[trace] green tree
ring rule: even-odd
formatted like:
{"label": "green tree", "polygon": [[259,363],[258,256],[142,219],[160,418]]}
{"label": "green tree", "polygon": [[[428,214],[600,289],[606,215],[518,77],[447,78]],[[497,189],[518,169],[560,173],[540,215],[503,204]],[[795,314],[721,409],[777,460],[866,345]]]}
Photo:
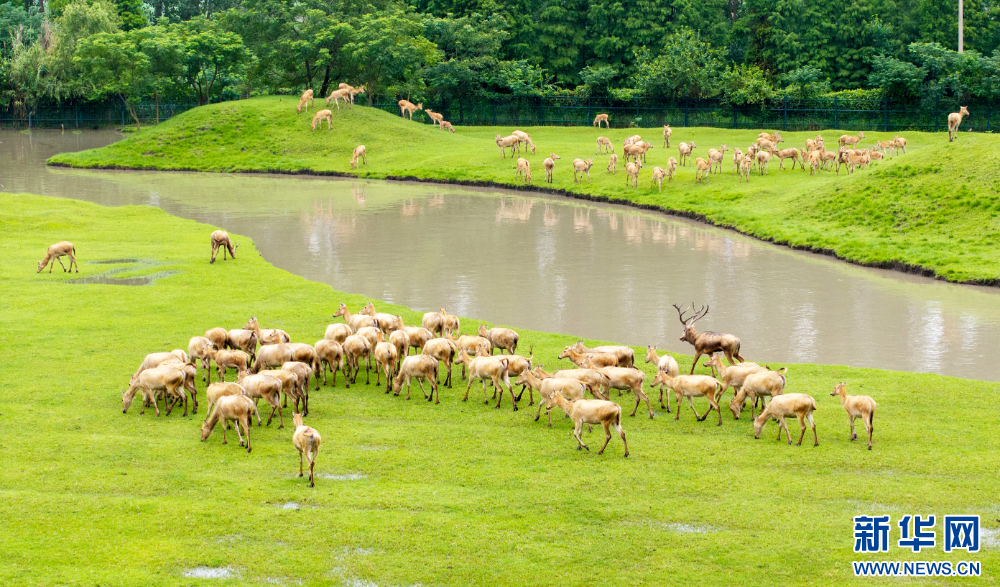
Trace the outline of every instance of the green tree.
{"label": "green tree", "polygon": [[497,14],[485,19],[479,13],[459,18],[444,18],[428,17],[424,23],[424,36],[439,48],[442,54],[439,62],[426,68],[423,75],[430,89],[442,100],[461,99],[483,94],[489,71],[498,65],[501,46],[509,36],[505,19]]}
{"label": "green tree", "polygon": [[135,106],[149,93],[150,63],[148,58],[139,47],[137,36],[126,32],[118,33],[99,33],[79,40],[74,60],[84,77],[86,89],[90,98],[97,100],[112,96],[121,100],[136,124],[137,128],[141,128]]}
{"label": "green tree", "polygon": [[154,99],[156,124],[159,124],[160,114],[159,107],[161,99],[171,97],[178,94],[183,85],[184,64],[184,49],[183,42],[165,24],[142,29],[133,33],[137,40],[139,49],[149,59],[149,89]]}
{"label": "green tree", "polygon": [[436,46],[422,35],[423,27],[415,15],[405,13],[401,9],[388,12],[364,15],[358,22],[355,41],[347,45],[345,49],[359,65],[358,79],[367,91],[369,106],[375,94],[400,92],[411,98],[421,86],[419,75],[425,67],[435,65],[439,60],[439,52]]}
{"label": "green tree", "polygon": [[831,85],[818,68],[807,65],[795,69],[781,76],[781,80],[786,84],[785,93],[798,99],[815,99],[831,91]]}
{"label": "green tree", "polygon": [[[847,3],[810,2],[806,0],[746,0],[746,14],[741,20],[738,30],[750,32],[750,41],[746,56],[747,60],[777,75],[785,74],[801,66],[809,66],[828,73],[833,89],[849,89],[861,87],[866,83],[871,69],[872,58],[877,52],[874,46],[876,29],[870,25],[880,18],[898,18],[895,0],[858,0]],[[894,26],[894,22],[886,20],[885,25]]]}
{"label": "green tree", "polygon": [[607,94],[611,84],[617,75],[616,69],[610,65],[601,64],[587,67],[580,71],[579,77],[583,83],[577,88],[577,92],[582,96],[603,96]]}
{"label": "green tree", "polygon": [[[0,88],[4,101],[16,111],[21,117],[34,112],[38,102],[50,92],[50,82],[46,65],[48,58],[46,50],[47,43],[41,39],[33,42],[24,36],[31,31],[22,24],[15,29],[8,45],[7,56],[0,64],[0,77],[4,83]],[[43,34],[46,29],[43,24]]]}
{"label": "green tree", "polygon": [[79,41],[83,39],[99,33],[114,33],[119,31],[120,19],[113,4],[106,0],[95,0],[91,2],[84,0],[75,0],[63,6],[60,16],[55,19],[54,42],[49,68],[61,87],[59,94],[67,96],[83,96],[89,91],[84,87],[83,75],[74,59]]}
{"label": "green tree", "polygon": [[142,28],[149,25],[145,4],[140,0],[115,0],[117,11],[122,23],[121,28],[127,31]]}
{"label": "green tree", "polygon": [[658,98],[688,97],[692,98],[711,97],[719,94],[719,79],[724,67],[719,52],[708,43],[703,41],[695,31],[687,28],[681,28],[665,39],[662,49],[654,56],[644,47],[636,52],[637,69],[635,76],[636,90],[647,97]]}
{"label": "green tree", "polygon": [[752,105],[759,105],[763,107],[767,101],[776,97],[776,92],[765,72],[755,65],[741,64],[727,68],[720,76],[720,85],[725,103],[741,106]]}
{"label": "green tree", "polygon": [[250,58],[250,54],[239,35],[224,29],[217,21],[198,16],[191,20],[171,25],[169,30],[176,39],[181,49],[182,77],[198,101],[199,105],[207,104],[220,89],[219,81],[241,71]]}

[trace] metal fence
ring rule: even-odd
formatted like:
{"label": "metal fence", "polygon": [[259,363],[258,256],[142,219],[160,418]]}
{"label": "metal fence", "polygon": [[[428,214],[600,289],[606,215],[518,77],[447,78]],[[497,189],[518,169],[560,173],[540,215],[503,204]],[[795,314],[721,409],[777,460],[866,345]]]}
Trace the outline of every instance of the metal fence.
{"label": "metal fence", "polygon": [[[554,98],[517,98],[483,101],[457,101],[423,105],[444,115],[445,119],[460,125],[517,126],[571,126],[590,125],[598,113],[607,113],[610,126],[617,128],[671,126],[686,127],[702,126],[738,129],[772,129],[782,131],[808,131],[824,129],[866,130],[887,132],[908,130],[931,131],[947,131],[947,114],[958,110],[958,105],[941,103],[932,108],[924,108],[919,104],[893,101],[886,99],[865,100],[839,98],[800,100],[788,97],[770,101],[762,106],[732,106],[719,99],[694,99],[670,101],[634,100],[627,102],[593,98],[558,97]],[[963,121],[962,130],[992,132],[992,104],[968,103],[971,115]],[[398,105],[386,99],[377,101],[373,106],[398,115]]]}
{"label": "metal fence", "polygon": [[[85,103],[39,106],[32,113],[22,114],[12,109],[0,109],[0,128],[91,128],[132,126],[136,123],[126,108],[120,103],[103,104]],[[165,103],[158,106],[154,104],[143,104],[135,107],[141,124],[146,125],[154,124],[157,120],[162,121],[197,106],[197,102],[179,104]]]}
{"label": "metal fence", "polygon": [[[683,127],[701,126],[740,129],[764,129],[784,131],[810,131],[826,129],[864,130],[888,132],[911,130],[942,131],[947,129],[947,114],[958,110],[958,105],[943,103],[927,108],[913,102],[899,102],[886,99],[865,100],[837,98],[802,100],[787,97],[770,101],[762,106],[732,106],[719,99],[691,99],[667,101],[643,100],[619,101],[601,98],[556,97],[542,98],[510,97],[492,100],[461,100],[423,105],[444,115],[445,119],[459,125],[522,126],[573,126],[590,125],[598,113],[608,113],[609,124],[615,128],[672,126]],[[0,110],[0,127],[27,128],[90,128],[131,126],[135,122],[121,103],[78,103],[37,107],[30,115],[20,115],[11,110]],[[992,132],[992,103],[968,103],[971,115],[963,121],[962,130]],[[197,103],[159,104],[159,121],[196,107]],[[136,107],[142,125],[150,125],[157,121],[157,107],[153,104],[143,104]],[[384,97],[375,101],[375,107],[399,116],[399,108],[394,98]],[[429,117],[418,115],[417,120],[430,121]]]}

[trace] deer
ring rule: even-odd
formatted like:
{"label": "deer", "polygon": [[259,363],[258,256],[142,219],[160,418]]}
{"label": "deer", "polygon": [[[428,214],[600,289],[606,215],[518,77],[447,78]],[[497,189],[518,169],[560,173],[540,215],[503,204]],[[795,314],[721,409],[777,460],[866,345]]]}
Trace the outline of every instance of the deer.
{"label": "deer", "polygon": [[[75,246],[70,241],[64,241],[52,245],[48,247],[46,255],[44,259],[38,263],[38,267],[36,273],[40,273],[46,266],[50,266],[50,274],[54,268],[54,264],[57,260],[63,268],[64,272],[72,272],[75,263],[77,267],[76,272],[79,272],[77,263],[74,254],[76,253]],[[70,259],[70,266],[68,271],[61,261],[61,256],[68,256]]]}
{"label": "deer", "polygon": [[961,106],[959,112],[955,113],[950,113],[948,116],[948,126],[949,142],[952,142],[957,135],[959,127],[964,117],[970,114],[966,106]]}
{"label": "deer", "polygon": [[423,103],[415,104],[407,100],[403,99],[398,101],[402,117],[406,118],[408,114],[410,120],[412,121],[413,115],[416,111],[423,109],[422,104]]}
{"label": "deer", "polygon": [[840,382],[835,387],[830,396],[839,396],[843,406],[849,418],[851,433],[850,440],[853,441],[857,439],[857,435],[855,431],[855,419],[861,418],[868,434],[868,450],[872,450],[873,418],[874,412],[877,404],[870,396],[856,395],[847,395],[846,390],[846,383]]}
{"label": "deer", "polygon": [[[674,304],[679,314],[679,318],[684,328],[684,335],[679,339],[695,346],[695,355],[690,373],[692,375],[700,357],[704,355],[710,355],[719,351],[723,352],[731,365],[735,365],[734,356],[741,364],[745,360],[739,353],[741,343],[739,338],[731,334],[714,332],[709,331],[700,333],[694,328],[694,324],[708,313],[709,309],[707,305],[703,308],[695,312],[692,316],[685,318],[682,308]],[[695,306],[692,302],[692,311]]]}
{"label": "deer", "polygon": [[600,128],[602,122],[609,128],[608,114],[604,113],[596,115],[592,125]]}

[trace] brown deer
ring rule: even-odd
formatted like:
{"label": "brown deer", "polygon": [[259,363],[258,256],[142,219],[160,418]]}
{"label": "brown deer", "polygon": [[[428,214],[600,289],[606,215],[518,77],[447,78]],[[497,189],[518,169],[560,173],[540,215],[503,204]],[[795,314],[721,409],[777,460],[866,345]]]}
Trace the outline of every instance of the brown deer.
{"label": "brown deer", "polygon": [[[695,357],[692,364],[691,375],[698,362],[698,358],[703,355],[710,355],[719,351],[723,352],[731,365],[735,365],[734,356],[741,363],[744,359],[739,353],[741,343],[738,337],[727,333],[709,332],[699,332],[695,330],[694,324],[708,313],[709,305],[695,312],[692,316],[685,318],[682,308],[674,304],[679,314],[679,318],[685,329],[680,341],[687,341],[695,347]],[[692,311],[695,306],[692,302]]]}

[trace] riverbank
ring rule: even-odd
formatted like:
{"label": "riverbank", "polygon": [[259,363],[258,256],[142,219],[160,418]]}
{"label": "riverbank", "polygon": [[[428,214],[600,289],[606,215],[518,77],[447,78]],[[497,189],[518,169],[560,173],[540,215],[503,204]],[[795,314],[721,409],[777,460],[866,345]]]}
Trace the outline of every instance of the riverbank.
{"label": "riverbank", "polygon": [[[788,391],[815,396],[820,447],[776,443],[773,423],[754,441],[748,419],[696,422],[686,406],[678,423],[657,405],[653,421],[640,414],[623,422],[632,455],[624,460],[620,440],[614,438],[603,456],[596,456],[599,430],[584,436],[594,451],[575,452],[570,424],[556,413],[551,429],[533,420],[535,407],[493,409],[473,400],[462,404],[460,388],[443,389],[439,405],[387,396],[374,385],[325,387],[313,393],[309,423],[324,435],[314,490],[298,478],[290,428],[253,428],[253,454],[222,443],[218,429],[206,443],[198,443],[202,411],[186,418],[121,413],[120,393],[145,353],[186,346],[188,338],[214,326],[238,327],[255,314],[265,327],[284,328],[296,341],[318,341],[341,300],[353,309],[368,301],[275,269],[241,236],[236,260],[208,264],[210,227],[145,207],[106,208],[82,202],[25,195],[0,195],[0,243],[7,256],[0,266],[4,364],[0,463],[6,474],[0,512],[9,522],[0,531],[6,555],[0,566],[0,583],[165,585],[190,584],[193,569],[225,569],[232,578],[219,584],[338,583],[482,585],[495,584],[567,585],[615,575],[624,584],[746,584],[765,574],[775,584],[822,576],[826,584],[853,584],[853,516],[863,514],[982,513],[984,528],[994,528],[999,408],[989,400],[999,385],[945,377],[828,366],[790,365]],[[829,390],[839,380],[879,401],[874,451],[847,440],[846,415]],[[65,238],[76,243],[81,273],[34,273],[47,245]],[[132,267],[119,278],[177,271],[146,287],[66,284],[117,267]],[[536,360],[554,368],[560,350],[576,338],[521,330],[521,347],[535,346]],[[985,574],[1000,562],[991,546],[976,554],[908,553],[893,547],[887,560],[981,560]],[[377,309],[401,314],[407,323],[419,323],[421,313],[374,300]],[[160,266],[92,263],[125,258],[154,259]],[[472,332],[479,322],[463,317],[463,332]],[[630,413],[635,400],[614,396]],[[691,357],[676,355],[683,368]],[[639,363],[650,378],[653,366]]]}
{"label": "riverbank", "polygon": [[[106,148],[54,156],[49,163],[76,167],[343,175],[494,186],[552,192],[585,199],[623,203],[689,217],[776,243],[831,255],[854,263],[939,277],[950,281],[988,285],[1000,285],[1000,204],[991,170],[999,157],[992,135],[967,133],[951,144],[941,133],[907,133],[907,153],[851,175],[825,172],[818,177],[772,165],[769,175],[742,184],[732,172],[731,152],[726,155],[722,175],[713,175],[705,186],[695,183],[693,167],[680,167],[677,182],[665,184],[662,194],[649,184],[650,169],[677,155],[676,145],[682,141],[696,142],[695,156],[705,156],[709,147],[750,144],[759,131],[703,128],[676,128],[669,149],[663,148],[659,129],[641,129],[653,143],[637,189],[626,188],[622,163],[616,176],[606,173],[607,155],[594,155],[595,136],[609,135],[620,155],[621,141],[635,130],[552,127],[527,128],[539,150],[527,158],[532,166],[533,184],[520,185],[511,158],[501,159],[492,137],[513,130],[484,127],[460,128],[453,134],[361,106],[334,112],[334,131],[309,130],[309,114],[296,115],[291,97],[271,97],[199,107]],[[573,183],[573,158],[595,158],[590,183]],[[367,145],[369,163],[352,172],[349,154],[358,143]],[[552,151],[560,155],[553,184],[545,184],[542,161]],[[784,145],[799,146],[816,133],[786,133]],[[870,133],[861,146],[892,137],[883,133]],[[844,131],[822,132],[830,145]]]}

